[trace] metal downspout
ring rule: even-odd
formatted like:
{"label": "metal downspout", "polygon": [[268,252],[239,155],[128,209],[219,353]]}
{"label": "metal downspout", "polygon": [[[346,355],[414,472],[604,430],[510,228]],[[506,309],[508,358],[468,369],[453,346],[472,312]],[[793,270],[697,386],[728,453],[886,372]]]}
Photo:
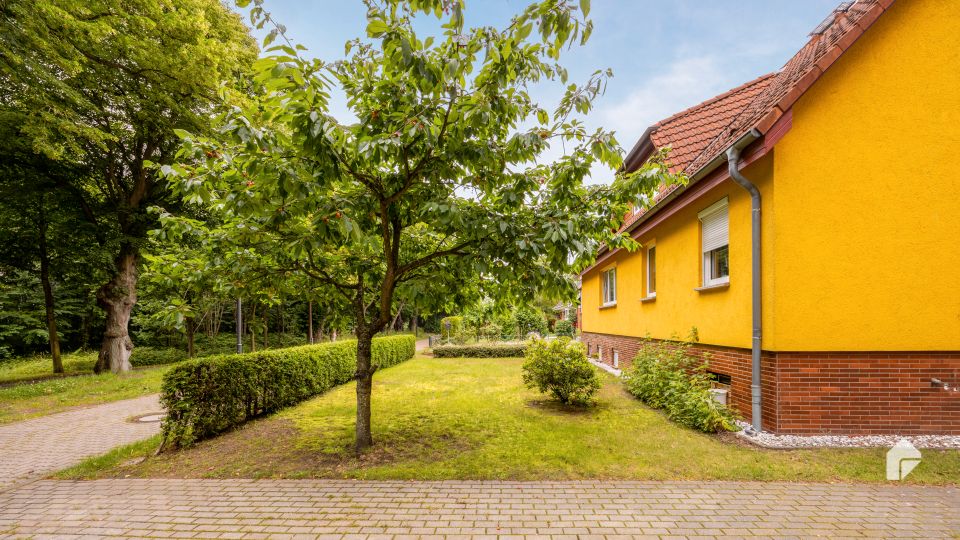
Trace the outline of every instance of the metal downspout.
{"label": "metal downspout", "polygon": [[741,145],[736,144],[727,150],[728,169],[730,177],[748,192],[751,197],[752,215],[751,219],[752,229],[752,327],[752,382],[751,386],[752,408],[752,427],[757,433],[761,431],[761,419],[762,415],[761,398],[761,349],[762,343],[761,310],[762,305],[761,298],[762,291],[761,280],[761,196],[757,187],[740,172],[739,165],[741,149]]}

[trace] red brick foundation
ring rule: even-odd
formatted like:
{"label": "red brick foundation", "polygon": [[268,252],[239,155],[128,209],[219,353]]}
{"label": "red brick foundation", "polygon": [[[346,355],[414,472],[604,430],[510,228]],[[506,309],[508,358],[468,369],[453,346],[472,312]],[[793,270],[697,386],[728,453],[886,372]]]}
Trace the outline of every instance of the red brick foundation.
{"label": "red brick foundation", "polygon": [[[960,434],[960,393],[933,387],[930,379],[939,379],[953,387],[960,386],[960,352],[783,352],[763,351],[761,372],[764,429],[778,433],[807,434]],[[729,403],[747,419],[750,415],[751,352],[745,349],[697,344],[693,350],[709,354],[710,371],[731,376]],[[619,368],[627,368],[642,344],[638,338],[583,332],[582,339],[593,357],[602,349],[604,362],[611,365],[614,349],[619,353]]]}

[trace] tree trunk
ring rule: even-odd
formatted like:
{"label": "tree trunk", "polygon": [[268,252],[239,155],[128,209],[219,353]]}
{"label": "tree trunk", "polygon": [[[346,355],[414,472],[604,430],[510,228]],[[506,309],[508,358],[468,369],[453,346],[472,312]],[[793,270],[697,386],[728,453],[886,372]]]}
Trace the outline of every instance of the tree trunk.
{"label": "tree trunk", "polygon": [[53,372],[59,374],[64,372],[63,368],[57,326],[55,310],[55,303],[49,273],[49,255],[46,238],[47,228],[42,198],[41,197],[39,212],[39,237],[40,275],[44,298],[48,336],[53,366]]}
{"label": "tree trunk", "polygon": [[308,341],[310,344],[314,344],[313,316],[313,305],[312,301],[308,301]]}
{"label": "tree trunk", "polygon": [[134,346],[128,332],[130,316],[137,299],[136,292],[138,250],[133,246],[124,243],[115,261],[115,272],[112,278],[97,291],[97,303],[106,313],[106,321],[104,337],[97,363],[94,372],[101,373],[108,369],[115,373],[126,372],[131,370],[130,355]]}
{"label": "tree trunk", "polygon": [[81,350],[86,350],[89,348],[90,338],[90,319],[92,318],[92,314],[89,309],[84,313],[84,314],[81,320]]}
{"label": "tree trunk", "polygon": [[357,406],[355,436],[355,450],[358,454],[371,447],[373,443],[371,428],[371,406],[372,382],[374,369],[371,365],[372,357],[372,334],[362,330],[357,336],[357,369],[356,373],[357,385]]}
{"label": "tree trunk", "polygon": [[397,312],[391,324],[391,330],[396,331],[398,322],[401,318],[401,314],[404,306],[404,302],[401,302],[399,308],[398,306]]}
{"label": "tree trunk", "polygon": [[192,318],[187,318],[185,322],[186,327],[187,341],[187,350],[189,359],[195,357],[195,327],[194,322]]}
{"label": "tree trunk", "polygon": [[418,317],[417,313],[412,314],[411,323],[411,329],[414,335],[416,336],[418,331]]}
{"label": "tree trunk", "polygon": [[255,304],[251,304],[251,310],[250,319],[248,323],[248,329],[251,339],[251,352],[256,352],[256,332],[255,327],[256,317]]}

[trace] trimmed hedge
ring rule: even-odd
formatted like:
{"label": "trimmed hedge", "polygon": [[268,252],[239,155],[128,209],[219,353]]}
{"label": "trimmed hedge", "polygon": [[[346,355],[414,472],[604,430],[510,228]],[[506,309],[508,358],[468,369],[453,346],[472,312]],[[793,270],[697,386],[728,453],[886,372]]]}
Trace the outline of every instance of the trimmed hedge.
{"label": "trimmed hedge", "polygon": [[492,358],[523,357],[527,347],[528,343],[492,343],[488,344],[454,345],[443,345],[432,348],[432,352],[436,358],[454,358],[458,357],[475,358]]}
{"label": "trimmed hedge", "polygon": [[[181,448],[239,425],[254,417],[271,413],[309,398],[353,379],[356,371],[356,340],[241,354],[205,357],[184,362],[174,367],[164,375],[161,393],[161,402],[168,412],[163,424],[164,448]],[[414,357],[416,338],[410,334],[377,338],[373,340],[372,363],[381,368],[395,365]]]}

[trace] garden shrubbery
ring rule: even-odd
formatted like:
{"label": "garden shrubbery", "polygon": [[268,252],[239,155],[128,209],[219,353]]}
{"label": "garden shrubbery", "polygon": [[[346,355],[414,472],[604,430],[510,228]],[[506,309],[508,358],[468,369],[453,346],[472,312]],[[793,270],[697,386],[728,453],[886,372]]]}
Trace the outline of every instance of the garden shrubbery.
{"label": "garden shrubbery", "polygon": [[574,337],[574,326],[570,321],[566,320],[558,320],[554,326],[554,331],[557,336],[562,337]]}
{"label": "garden shrubbery", "polygon": [[188,355],[185,351],[179,349],[169,348],[161,348],[145,346],[134,347],[129,360],[134,367],[153,366],[175,363],[187,359]]}
{"label": "garden shrubbery", "polygon": [[442,345],[434,347],[432,351],[435,357],[440,358],[455,358],[459,357],[470,358],[495,358],[518,357],[524,356],[528,343],[479,343],[481,344],[461,345]]}
{"label": "garden shrubbery", "polygon": [[526,349],[526,361],[523,366],[523,381],[530,388],[536,388],[542,392],[551,394],[554,398],[565,404],[589,404],[600,387],[600,381],[594,368],[587,359],[584,344],[562,337],[551,341],[541,340],[533,340]]}
{"label": "garden shrubbery", "polygon": [[[172,368],[164,377],[161,393],[161,401],[168,413],[163,425],[164,448],[183,447],[241,424],[250,419],[297,403],[353,379],[356,369],[356,341],[349,340],[338,342],[235,355],[213,356],[184,362]],[[415,338],[412,334],[377,338],[373,340],[372,363],[382,368],[391,366],[412,358],[415,353]]]}
{"label": "garden shrubbery", "polygon": [[707,359],[696,357],[690,353],[690,343],[655,342],[647,340],[634,360],[631,368],[623,374],[629,392],[651,407],[664,410],[669,419],[679,424],[705,432],[731,431],[735,429],[735,415],[730,409],[715,400],[710,392],[711,384],[707,369]]}

